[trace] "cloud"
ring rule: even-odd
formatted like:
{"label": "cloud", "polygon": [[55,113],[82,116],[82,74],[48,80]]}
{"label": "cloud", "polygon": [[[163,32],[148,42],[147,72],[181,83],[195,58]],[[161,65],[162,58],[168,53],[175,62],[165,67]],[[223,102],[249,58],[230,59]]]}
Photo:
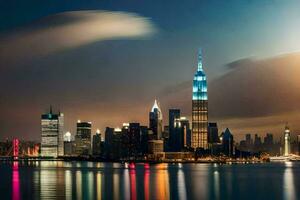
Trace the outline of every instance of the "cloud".
{"label": "cloud", "polygon": [[209,86],[210,94],[210,103],[213,116],[225,118],[230,117],[258,117],[267,116],[289,112],[300,111],[299,103],[300,101],[300,81],[299,77],[300,71],[300,53],[293,53],[260,60],[250,60],[246,59],[231,63],[229,65],[232,70],[226,74],[211,82]]}
{"label": "cloud", "polygon": [[74,11],[61,13],[46,17],[26,27],[24,27],[9,33],[2,33],[0,41],[0,60],[2,60],[0,65],[7,66],[18,64],[28,61],[34,58],[70,48],[75,48],[79,46],[101,41],[106,40],[129,38],[146,37],[155,33],[156,31],[155,27],[149,19],[132,13],[103,11],[92,10],[90,11]]}

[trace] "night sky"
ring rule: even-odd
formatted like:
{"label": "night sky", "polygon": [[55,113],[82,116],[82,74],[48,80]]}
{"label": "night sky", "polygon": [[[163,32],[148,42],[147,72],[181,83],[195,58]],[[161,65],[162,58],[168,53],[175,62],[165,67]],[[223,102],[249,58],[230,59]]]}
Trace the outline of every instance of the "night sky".
{"label": "night sky", "polygon": [[300,11],[300,2],[296,0],[218,1],[184,1],[180,0],[164,1],[117,0],[79,1],[48,0],[38,1],[10,1],[0,1],[0,139],[16,137],[31,140],[40,140],[40,115],[48,110],[51,103],[55,111],[59,110],[65,114],[65,131],[69,130],[74,134],[77,119],[93,122],[93,129],[99,128],[103,133],[106,126],[121,126],[123,122],[140,122],[144,125],[148,125],[148,114],[156,97],[163,111],[164,123],[168,123],[168,108],[180,108],[185,116],[190,117],[191,113],[192,79],[197,67],[197,52],[199,47],[203,49],[204,69],[208,77],[209,121],[217,121],[221,130],[226,127],[230,128],[238,141],[247,133],[257,133],[263,135],[267,132],[274,133],[278,139],[288,121],[293,135],[300,134]]}

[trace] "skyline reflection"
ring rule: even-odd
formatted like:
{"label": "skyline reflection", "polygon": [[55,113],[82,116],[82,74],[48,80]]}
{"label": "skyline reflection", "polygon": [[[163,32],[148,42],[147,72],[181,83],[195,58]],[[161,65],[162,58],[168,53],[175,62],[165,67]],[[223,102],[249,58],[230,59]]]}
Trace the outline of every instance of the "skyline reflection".
{"label": "skyline reflection", "polygon": [[[20,199],[121,199],[165,199],[178,199],[182,200],[191,199],[249,199],[248,195],[254,199],[262,199],[268,196],[272,199],[282,195],[279,199],[292,200],[300,196],[298,188],[300,184],[299,171],[296,167],[300,167],[300,163],[273,164],[259,165],[221,165],[199,164],[156,164],[152,165],[140,163],[132,165],[105,163],[87,163],[83,162],[65,163],[58,163],[52,162],[29,162],[28,164],[19,162],[11,163],[10,169],[11,176],[10,191],[7,199],[19,200]],[[2,191],[5,191],[3,182],[5,178],[4,170],[0,171],[2,186]],[[268,165],[277,167],[263,167]],[[0,165],[3,169],[4,165]]]}

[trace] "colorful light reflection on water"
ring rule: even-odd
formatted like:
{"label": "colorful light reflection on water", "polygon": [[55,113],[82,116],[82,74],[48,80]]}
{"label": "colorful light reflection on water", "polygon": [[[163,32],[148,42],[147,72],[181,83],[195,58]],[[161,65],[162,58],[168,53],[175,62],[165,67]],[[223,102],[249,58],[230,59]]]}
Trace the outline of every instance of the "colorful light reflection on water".
{"label": "colorful light reflection on water", "polygon": [[267,198],[272,199],[297,199],[300,195],[300,163],[290,163],[235,165],[186,164],[157,164],[153,165],[145,164],[136,164],[104,163],[78,162],[63,162],[47,161],[39,162],[34,161],[30,162],[8,162],[0,163],[0,185],[1,199],[11,199],[15,200],[24,199],[130,199],[144,199],[148,200],[153,199],[263,199]]}

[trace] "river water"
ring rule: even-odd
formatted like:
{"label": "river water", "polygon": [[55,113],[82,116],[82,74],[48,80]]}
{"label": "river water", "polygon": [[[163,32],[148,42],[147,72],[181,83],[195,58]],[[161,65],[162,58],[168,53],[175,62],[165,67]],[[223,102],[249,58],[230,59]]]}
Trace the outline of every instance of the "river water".
{"label": "river water", "polygon": [[284,199],[289,200],[300,199],[300,162],[249,164],[157,164],[150,165],[148,164],[127,164],[113,163],[79,162],[47,161],[30,161],[26,162],[0,162],[0,199],[75,199],[158,199],[275,199]]}

